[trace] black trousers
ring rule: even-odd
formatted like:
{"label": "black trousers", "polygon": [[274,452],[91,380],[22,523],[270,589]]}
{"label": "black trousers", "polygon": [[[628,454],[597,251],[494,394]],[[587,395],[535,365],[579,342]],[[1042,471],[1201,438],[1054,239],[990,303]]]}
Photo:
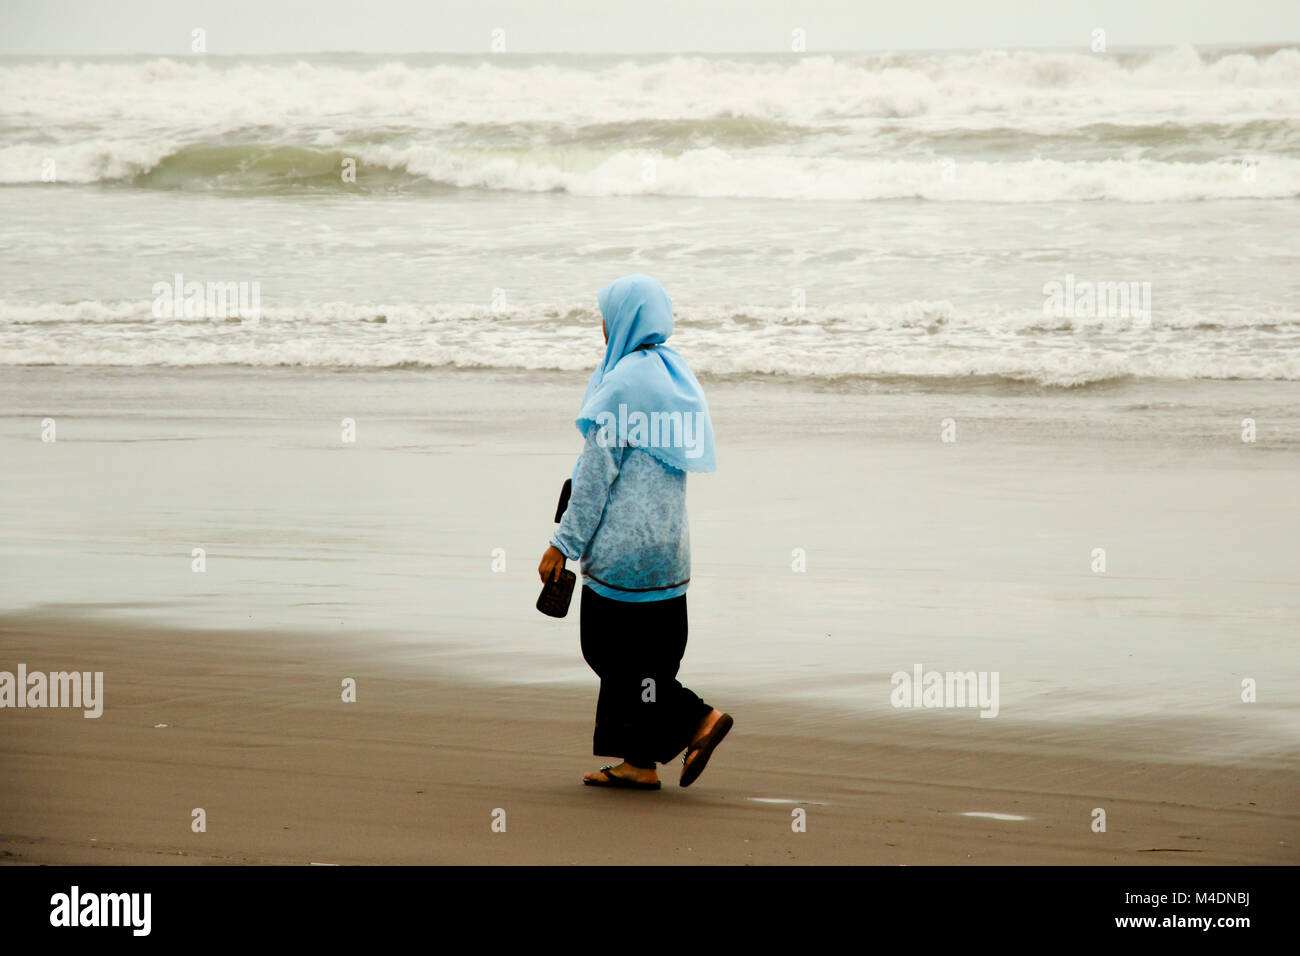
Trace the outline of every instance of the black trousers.
{"label": "black trousers", "polygon": [[581,591],[580,629],[583,658],[601,679],[592,752],[598,756],[618,757],[635,767],[649,768],[672,760],[687,747],[702,720],[713,709],[676,679],[687,641],[687,611],[685,595],[662,601],[635,603],[609,599],[584,586]]}

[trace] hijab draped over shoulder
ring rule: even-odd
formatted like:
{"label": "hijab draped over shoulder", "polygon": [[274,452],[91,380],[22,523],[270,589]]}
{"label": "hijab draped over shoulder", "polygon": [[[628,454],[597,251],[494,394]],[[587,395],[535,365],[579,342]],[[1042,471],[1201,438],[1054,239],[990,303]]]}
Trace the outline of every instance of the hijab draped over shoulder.
{"label": "hijab draped over shoulder", "polygon": [[704,392],[682,355],[664,344],[673,332],[674,323],[670,299],[660,284],[650,276],[635,274],[619,278],[599,291],[598,298],[608,337],[605,354],[589,381],[576,422],[577,429],[586,436],[593,424],[601,429],[602,442],[642,448],[673,469],[692,472],[713,472],[716,468],[713,428]]}

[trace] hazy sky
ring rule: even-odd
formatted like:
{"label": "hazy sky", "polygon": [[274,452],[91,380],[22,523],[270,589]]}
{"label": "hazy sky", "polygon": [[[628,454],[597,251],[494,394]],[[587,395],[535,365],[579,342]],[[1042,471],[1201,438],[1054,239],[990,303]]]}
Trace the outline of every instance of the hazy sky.
{"label": "hazy sky", "polygon": [[1300,0],[651,0],[465,0],[459,3],[440,0],[0,0],[0,53],[189,53],[191,30],[203,27],[209,53],[309,52],[327,50],[488,52],[493,28],[504,29],[507,52],[580,52],[787,51],[794,27],[806,30],[808,50],[1048,47],[1086,49],[1095,26],[1105,29],[1108,47],[1176,44],[1285,43],[1300,40]]}

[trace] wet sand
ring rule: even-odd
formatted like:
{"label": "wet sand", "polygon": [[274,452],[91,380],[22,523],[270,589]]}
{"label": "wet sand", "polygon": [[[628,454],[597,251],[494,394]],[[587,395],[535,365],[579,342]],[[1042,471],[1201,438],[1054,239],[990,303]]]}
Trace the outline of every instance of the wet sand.
{"label": "wet sand", "polygon": [[[1297,405],[1290,383],[1137,384],[1067,392],[977,382],[957,392],[904,383],[868,390],[757,381],[706,381],[719,435],[720,472],[692,481],[691,635],[682,680],[737,719],[737,727],[697,786],[645,794],[584,789],[580,774],[605,762],[589,755],[596,684],[579,657],[576,615],[554,622],[532,608],[556,493],[580,443],[569,421],[582,375],[411,370],[0,368],[0,669],[104,671],[106,705],[98,720],[67,710],[0,709],[0,858],[9,862],[438,863],[1295,863],[1300,813],[1300,666],[1293,649],[1300,609]],[[1000,713],[892,708],[890,675],[915,666],[1000,674]],[[1241,443],[1240,420],[1258,421],[1258,442]],[[358,680],[357,703],[339,700],[344,677]],[[1107,548],[1106,572],[1089,569],[1094,547]],[[956,420],[957,442],[940,442],[943,418]],[[793,808],[807,810],[807,832],[791,832]],[[1258,683],[1257,703],[1240,700],[1243,679]],[[356,421],[357,442],[341,441],[341,419]],[[207,832],[190,831],[193,809],[206,810]],[[1107,832],[1091,831],[1094,808],[1106,810]],[[45,418],[57,423],[57,441],[41,442]],[[506,832],[491,830],[495,808],[506,811]],[[205,550],[205,572],[193,573],[193,548]]]}
{"label": "wet sand", "polygon": [[[10,710],[1,742],[0,843],[5,863],[96,864],[585,864],[1294,864],[1300,828],[1295,758],[1268,765],[1195,763],[1168,757],[1206,728],[1166,721],[1038,726],[951,712],[884,719],[738,696],[716,701],[736,716],[737,726],[695,786],[679,790],[671,766],[657,794],[583,788],[580,773],[597,765],[588,752],[595,686],[483,684],[447,679],[427,648],[378,640],[349,650],[304,635],[242,631],[190,632],[99,623],[84,614],[74,617],[8,615],[0,623],[0,654],[36,669],[70,661],[105,674],[105,709],[97,720],[69,710]],[[341,700],[343,678],[356,679],[356,702]],[[206,833],[191,832],[193,809],[206,811]],[[1107,832],[1092,833],[1093,810],[1106,810]],[[794,808],[806,810],[806,832],[792,832]],[[491,829],[497,809],[505,810],[505,833]],[[969,817],[967,813],[1002,814],[1024,820]],[[1146,749],[1148,758],[1116,756]]]}

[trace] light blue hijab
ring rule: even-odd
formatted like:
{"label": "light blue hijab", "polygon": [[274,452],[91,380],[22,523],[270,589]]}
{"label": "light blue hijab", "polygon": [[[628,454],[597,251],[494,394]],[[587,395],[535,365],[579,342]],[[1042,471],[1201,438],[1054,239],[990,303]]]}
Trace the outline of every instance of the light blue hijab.
{"label": "light blue hijab", "polygon": [[[584,436],[593,424],[606,428],[615,423],[616,430],[606,432],[621,443],[644,449],[669,466],[680,471],[711,472],[716,470],[714,436],[707,402],[700,385],[681,354],[663,344],[672,334],[674,323],[670,299],[658,281],[646,275],[636,274],[623,277],[601,289],[597,297],[608,335],[606,353],[589,381],[575,425]],[[637,422],[651,419],[651,428],[638,431]]]}

